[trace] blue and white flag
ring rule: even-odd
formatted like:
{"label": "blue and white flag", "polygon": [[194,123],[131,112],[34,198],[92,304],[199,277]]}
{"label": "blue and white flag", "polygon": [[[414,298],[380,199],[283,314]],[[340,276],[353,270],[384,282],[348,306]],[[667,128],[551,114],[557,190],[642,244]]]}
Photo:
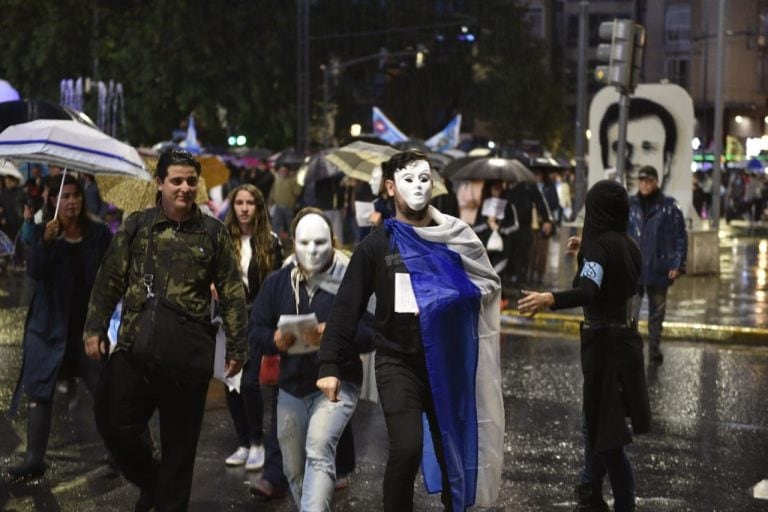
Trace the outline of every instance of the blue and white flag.
{"label": "blue and white flag", "polygon": [[185,140],[179,145],[187,151],[193,154],[198,154],[202,151],[198,143],[194,117],[190,114],[188,121],[188,125]]}
{"label": "blue and white flag", "polygon": [[442,152],[446,150],[453,149],[457,147],[460,141],[460,131],[462,118],[461,114],[457,114],[443,129],[424,142],[434,152]]}
{"label": "blue and white flag", "polygon": [[390,144],[401,142],[408,140],[408,137],[399,130],[377,107],[373,107],[372,112],[372,124],[374,133],[382,140]]}
{"label": "blue and white flag", "polygon": [[[484,247],[476,235],[466,223],[430,207],[429,213],[436,226],[415,227],[393,219],[386,219],[385,225],[408,270],[417,304],[428,375],[440,432],[454,510],[461,511],[472,505],[492,506],[498,495],[503,464],[504,412],[501,384],[499,343],[501,286],[499,277],[493,270]],[[425,416],[422,468],[427,489],[431,493],[442,491],[442,478]]]}

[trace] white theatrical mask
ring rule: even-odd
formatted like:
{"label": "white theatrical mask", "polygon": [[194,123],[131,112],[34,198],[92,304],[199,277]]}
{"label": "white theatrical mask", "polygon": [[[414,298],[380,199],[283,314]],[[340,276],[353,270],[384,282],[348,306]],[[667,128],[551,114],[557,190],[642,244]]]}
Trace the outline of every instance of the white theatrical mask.
{"label": "white theatrical mask", "polygon": [[295,255],[300,267],[304,273],[311,276],[325,268],[332,257],[333,251],[330,227],[319,214],[308,214],[301,219],[296,227],[294,246]]}
{"label": "white theatrical mask", "polygon": [[394,176],[394,180],[399,194],[410,208],[415,211],[421,211],[428,205],[431,199],[433,185],[430,166],[428,162],[424,160],[417,160],[408,164],[402,169],[395,171]]}

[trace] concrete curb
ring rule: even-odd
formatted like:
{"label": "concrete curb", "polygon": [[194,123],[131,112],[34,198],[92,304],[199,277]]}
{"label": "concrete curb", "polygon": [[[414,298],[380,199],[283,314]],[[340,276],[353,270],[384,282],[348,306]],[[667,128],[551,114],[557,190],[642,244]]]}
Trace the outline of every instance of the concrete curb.
{"label": "concrete curb", "polygon": [[[732,326],[724,326],[711,324],[678,322],[664,321],[663,338],[667,340],[694,341],[701,341],[728,344],[763,345],[768,347],[768,329],[764,328]],[[512,329],[553,331],[562,334],[569,334],[577,337],[582,316],[558,313],[540,313],[531,318],[524,316],[513,310],[503,310],[501,317],[502,328]],[[643,334],[647,333],[647,321],[639,321],[639,330]]]}

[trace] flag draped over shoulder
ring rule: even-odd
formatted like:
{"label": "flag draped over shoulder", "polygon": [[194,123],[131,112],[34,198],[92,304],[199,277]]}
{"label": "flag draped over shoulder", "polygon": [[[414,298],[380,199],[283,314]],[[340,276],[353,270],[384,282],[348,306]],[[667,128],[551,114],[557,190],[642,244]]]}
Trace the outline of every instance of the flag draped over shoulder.
{"label": "flag draped over shoulder", "polygon": [[402,131],[398,129],[396,125],[384,115],[382,111],[376,107],[372,107],[372,122],[373,130],[377,137],[390,144],[406,141],[409,139]]}
{"label": "flag draped over shoulder", "polygon": [[[472,505],[491,506],[498,496],[503,461],[504,420],[499,351],[499,303],[501,290],[499,278],[493,270],[484,247],[472,230],[461,220],[445,215],[430,206],[430,215],[437,225],[417,228],[393,219],[384,222],[408,270],[419,310],[420,324],[430,386],[433,396],[450,485],[454,510],[461,511]],[[428,492],[441,491],[442,482],[428,427],[425,420],[423,462],[422,467]]]}
{"label": "flag draped over shoulder", "polygon": [[459,113],[440,131],[425,141],[427,147],[436,152],[442,152],[447,150],[456,148],[459,144],[460,140],[460,132],[462,117]]}

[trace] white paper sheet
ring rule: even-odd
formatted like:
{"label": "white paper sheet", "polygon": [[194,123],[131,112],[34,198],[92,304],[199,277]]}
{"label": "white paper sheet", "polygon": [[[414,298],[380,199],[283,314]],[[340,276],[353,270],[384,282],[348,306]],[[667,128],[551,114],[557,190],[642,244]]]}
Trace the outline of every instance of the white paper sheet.
{"label": "white paper sheet", "polygon": [[395,313],[418,313],[419,311],[415,296],[413,290],[409,274],[403,273],[395,273]]}
{"label": "white paper sheet", "polygon": [[370,216],[375,210],[373,202],[354,201],[355,206],[356,220],[358,227],[364,227],[371,226]]}
{"label": "white paper sheet", "polygon": [[481,213],[483,216],[496,218],[498,220],[504,219],[504,213],[507,202],[505,199],[492,197],[486,199],[483,203]]}
{"label": "white paper sheet", "polygon": [[319,350],[319,346],[312,345],[309,341],[305,340],[302,333],[307,329],[316,328],[318,324],[315,313],[300,315],[281,315],[278,321],[278,328],[284,333],[291,333],[296,337],[296,341],[289,348],[287,352],[290,354],[301,354]]}

